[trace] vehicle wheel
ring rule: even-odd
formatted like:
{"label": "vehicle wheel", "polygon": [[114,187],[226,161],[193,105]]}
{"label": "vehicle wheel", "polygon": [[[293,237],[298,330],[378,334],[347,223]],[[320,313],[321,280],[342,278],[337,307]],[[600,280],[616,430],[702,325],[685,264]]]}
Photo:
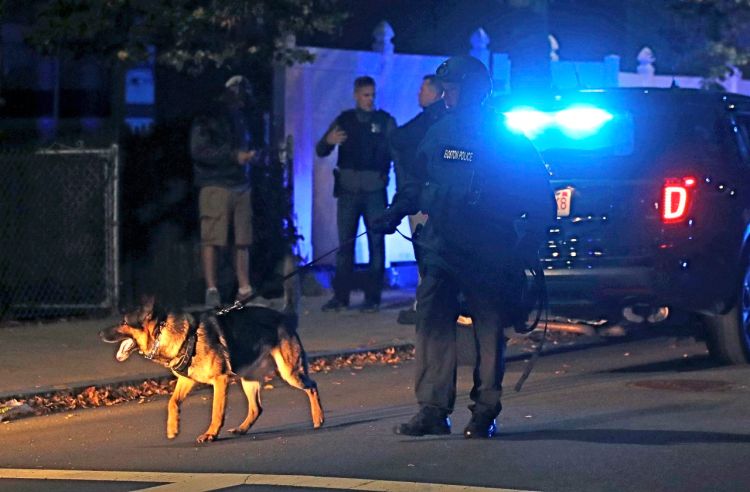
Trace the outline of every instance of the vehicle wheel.
{"label": "vehicle wheel", "polygon": [[746,267],[739,299],[733,308],[725,314],[705,317],[706,341],[709,352],[712,357],[724,363],[733,364],[746,364],[750,362],[750,267]]}

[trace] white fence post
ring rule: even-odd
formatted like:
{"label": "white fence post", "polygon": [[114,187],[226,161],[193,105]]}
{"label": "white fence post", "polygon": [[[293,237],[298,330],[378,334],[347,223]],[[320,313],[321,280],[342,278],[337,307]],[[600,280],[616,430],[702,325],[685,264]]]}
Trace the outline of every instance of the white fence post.
{"label": "white fence post", "polygon": [[737,67],[732,65],[730,67],[731,73],[726,76],[723,82],[723,85],[728,92],[737,93],[739,92],[739,86],[742,79],[743,72]]}
{"label": "white fence post", "polygon": [[648,86],[652,85],[655,72],[654,63],[656,60],[652,50],[646,46],[641,49],[637,56],[638,65],[637,68],[637,73],[641,76],[643,85]]}
{"label": "white fence post", "polygon": [[390,24],[386,21],[381,21],[375,28],[373,32],[373,39],[372,50],[381,53],[385,56],[393,55],[394,51],[394,47],[392,40],[394,32]]}
{"label": "white fence post", "polygon": [[550,47],[550,54],[549,54],[551,62],[558,62],[560,59],[558,52],[560,48],[559,42],[554,35],[548,33],[548,39]]}
{"label": "white fence post", "polygon": [[487,33],[480,27],[471,34],[470,39],[470,46],[471,44],[470,54],[484,63],[489,69],[490,65],[490,51],[488,47],[490,39]]}

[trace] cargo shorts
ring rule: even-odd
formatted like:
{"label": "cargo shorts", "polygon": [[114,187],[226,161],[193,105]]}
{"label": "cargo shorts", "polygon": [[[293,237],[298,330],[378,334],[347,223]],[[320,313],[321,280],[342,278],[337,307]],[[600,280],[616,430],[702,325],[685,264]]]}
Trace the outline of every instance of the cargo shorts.
{"label": "cargo shorts", "polygon": [[253,234],[252,227],[251,194],[249,189],[242,192],[215,186],[207,186],[200,189],[199,198],[199,208],[201,232],[201,244],[209,246],[224,246],[228,245],[229,227],[233,225],[234,239],[234,245],[242,247],[250,246]]}

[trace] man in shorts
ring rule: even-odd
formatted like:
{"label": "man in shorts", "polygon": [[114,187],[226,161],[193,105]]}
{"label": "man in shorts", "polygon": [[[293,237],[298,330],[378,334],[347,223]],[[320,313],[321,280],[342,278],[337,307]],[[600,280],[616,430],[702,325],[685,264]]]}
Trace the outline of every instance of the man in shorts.
{"label": "man in shorts", "polygon": [[249,165],[254,161],[256,151],[251,149],[252,141],[245,112],[249,103],[252,89],[246,77],[236,75],[227,80],[216,110],[196,118],[191,128],[190,147],[194,173],[194,183],[199,189],[199,208],[201,232],[201,260],[206,283],[205,304],[210,308],[221,306],[221,300],[217,285],[217,263],[218,249],[228,246],[230,227],[233,233],[235,271],[238,287],[236,299],[241,302],[248,300],[253,293],[249,280],[249,247],[252,242],[252,220]]}

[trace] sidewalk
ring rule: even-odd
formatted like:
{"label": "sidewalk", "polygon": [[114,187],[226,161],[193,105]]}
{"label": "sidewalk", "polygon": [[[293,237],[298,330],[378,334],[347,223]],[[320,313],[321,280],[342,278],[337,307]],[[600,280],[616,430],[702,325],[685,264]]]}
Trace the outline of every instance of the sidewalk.
{"label": "sidewalk", "polygon": [[[102,328],[116,324],[119,318],[111,317],[106,319],[24,324],[0,327],[0,370],[4,376],[0,380],[0,399],[128,381],[168,376],[168,370],[137,355],[120,364],[115,360],[116,344],[106,344],[99,340],[98,333]],[[399,310],[408,306],[415,295],[413,290],[390,290],[383,293],[381,312],[369,314],[360,313],[356,308],[362,301],[362,294],[352,294],[352,309],[344,312],[322,313],[319,307],[330,298],[328,294],[318,297],[305,297],[301,298],[299,333],[309,357],[378,349],[389,346],[411,344],[414,340],[414,326],[396,324],[396,318]]]}
{"label": "sidewalk", "polygon": [[[113,317],[106,319],[17,325],[0,327],[0,366],[3,376],[0,380],[0,400],[64,390],[71,390],[122,382],[133,382],[170,375],[166,369],[137,355],[120,364],[115,359],[116,345],[101,342],[97,333],[103,328],[115,324],[119,319]],[[301,299],[299,333],[309,358],[329,355],[350,353],[413,344],[415,326],[396,323],[398,311],[409,306],[415,293],[410,289],[384,291],[381,309],[378,313],[364,314],[355,309],[362,301],[361,293],[352,294],[352,309],[344,312],[322,313],[319,307],[330,298],[328,294],[318,297],[305,297]],[[510,345],[507,357],[520,356],[522,347]]]}

